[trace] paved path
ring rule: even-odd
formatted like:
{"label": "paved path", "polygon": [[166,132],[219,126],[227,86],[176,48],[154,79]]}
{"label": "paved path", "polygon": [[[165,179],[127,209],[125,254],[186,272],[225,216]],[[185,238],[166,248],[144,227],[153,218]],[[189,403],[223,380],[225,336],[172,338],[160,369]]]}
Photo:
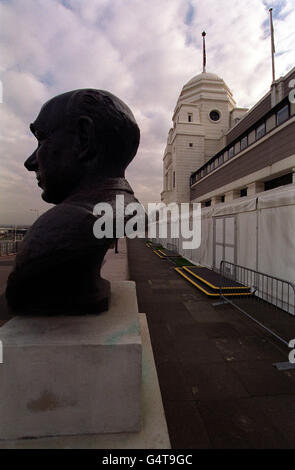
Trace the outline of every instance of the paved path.
{"label": "paved path", "polygon": [[208,299],[178,276],[168,260],[162,260],[146,247],[144,240],[128,240],[128,255],[130,279],[136,281],[139,306],[139,311],[147,314],[148,321],[172,448],[295,448],[295,371],[278,372],[273,366],[273,362],[287,361],[289,350],[282,347],[263,330],[231,306],[213,307]]}
{"label": "paved path", "polygon": [[114,248],[108,250],[102,264],[101,272],[101,276],[106,279],[113,281],[129,280],[127,253],[126,239],[124,238],[118,240],[118,253],[116,253]]}

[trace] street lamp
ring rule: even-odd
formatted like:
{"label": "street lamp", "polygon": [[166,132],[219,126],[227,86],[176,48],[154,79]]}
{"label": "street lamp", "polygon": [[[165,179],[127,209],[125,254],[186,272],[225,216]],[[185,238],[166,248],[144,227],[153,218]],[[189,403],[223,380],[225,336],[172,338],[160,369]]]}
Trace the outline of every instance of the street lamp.
{"label": "street lamp", "polygon": [[30,211],[35,212],[36,216],[36,220],[39,216],[39,210],[35,209],[30,209]]}

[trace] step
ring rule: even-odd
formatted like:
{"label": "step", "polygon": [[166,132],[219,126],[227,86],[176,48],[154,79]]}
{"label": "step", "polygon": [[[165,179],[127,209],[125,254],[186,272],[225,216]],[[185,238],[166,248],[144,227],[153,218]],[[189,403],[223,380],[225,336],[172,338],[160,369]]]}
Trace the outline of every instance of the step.
{"label": "step", "polygon": [[243,285],[231,279],[223,277],[221,278],[220,274],[216,272],[205,267],[193,266],[185,266],[184,269],[191,275],[211,288],[211,289],[220,291],[220,285],[222,282],[222,289],[230,292],[232,290],[240,290],[249,292],[250,291],[249,287]]}
{"label": "step", "polygon": [[[188,271],[186,266],[182,268],[174,268],[177,273],[183,277],[189,282],[205,294],[210,297],[220,297],[220,288],[217,288],[217,286],[211,287],[207,281],[197,277]],[[237,286],[222,287],[222,294],[227,297],[234,296],[251,296],[250,288],[246,288],[247,290],[242,289]]]}

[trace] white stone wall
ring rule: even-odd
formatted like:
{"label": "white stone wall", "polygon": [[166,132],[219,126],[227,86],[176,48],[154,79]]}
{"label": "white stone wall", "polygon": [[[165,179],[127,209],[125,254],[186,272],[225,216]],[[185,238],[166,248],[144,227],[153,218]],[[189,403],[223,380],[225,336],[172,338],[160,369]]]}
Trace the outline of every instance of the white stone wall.
{"label": "white stone wall", "polygon": [[191,115],[191,119],[192,119],[191,123],[195,123],[199,124],[200,122],[200,111],[199,106],[195,105],[191,103],[187,104],[183,103],[180,107],[176,115],[175,116],[175,121],[181,123],[186,123],[190,124],[188,117],[189,113]]}
{"label": "white stone wall", "polygon": [[230,118],[230,127],[234,127],[237,123],[238,121],[236,122],[237,119],[241,120],[244,115],[245,115],[248,110],[247,108],[234,108],[232,112]]}
{"label": "white stone wall", "polygon": [[[175,140],[175,145],[176,153],[175,160],[176,182],[176,198],[175,202],[189,202],[190,198],[190,176],[193,171],[204,163],[204,137],[183,135],[178,135]],[[189,143],[193,143],[193,147],[189,147]]]}
{"label": "white stone wall", "polygon": [[[230,112],[229,103],[225,101],[202,100],[201,115],[201,121],[204,126],[207,138],[220,139],[221,131],[228,131],[229,127],[229,118]],[[209,114],[211,110],[216,110],[220,112],[221,116],[219,120],[215,122],[210,119]]]}

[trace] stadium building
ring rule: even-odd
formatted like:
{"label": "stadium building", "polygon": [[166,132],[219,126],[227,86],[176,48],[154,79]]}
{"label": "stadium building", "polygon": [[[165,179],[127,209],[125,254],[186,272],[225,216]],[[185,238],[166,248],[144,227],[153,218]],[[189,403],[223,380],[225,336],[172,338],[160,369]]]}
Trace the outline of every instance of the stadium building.
{"label": "stadium building", "polygon": [[202,204],[202,245],[196,250],[183,250],[181,240],[171,237],[167,240],[161,240],[164,246],[172,246],[195,264],[218,270],[222,259],[261,272],[295,282],[295,105],[289,97],[295,75],[295,66],[289,73],[273,82],[268,92],[249,110],[238,107],[229,88],[223,79],[212,73],[200,73],[185,84],[178,99],[172,119],[173,125],[169,132],[163,160],[163,189],[160,199],[165,203],[198,202]]}

